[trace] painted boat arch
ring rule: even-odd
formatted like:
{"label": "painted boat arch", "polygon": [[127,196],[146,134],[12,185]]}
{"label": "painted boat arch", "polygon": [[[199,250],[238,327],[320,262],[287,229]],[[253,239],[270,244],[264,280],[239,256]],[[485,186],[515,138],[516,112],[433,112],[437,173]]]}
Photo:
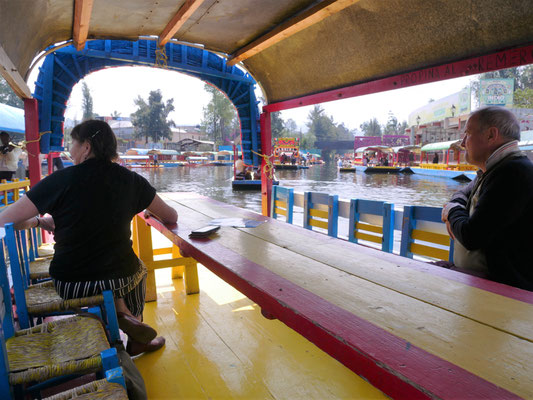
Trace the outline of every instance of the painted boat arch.
{"label": "painted boat arch", "polygon": [[[62,150],[64,113],[67,101],[74,85],[88,74],[109,67],[132,66],[148,66],[157,67],[156,58],[157,42],[150,40],[129,41],[123,40],[94,40],[88,42],[83,51],[78,51],[72,46],[59,48],[46,57],[37,79],[34,96],[39,102],[39,129],[41,133],[40,148],[42,153]],[[234,105],[239,116],[241,128],[241,140],[245,165],[260,165],[260,158],[253,152],[261,153],[258,103],[254,94],[255,81],[250,75],[238,67],[226,65],[226,59],[212,52],[193,47],[170,42],[164,47],[167,59],[166,68],[198,78],[216,87],[223,92]]]}

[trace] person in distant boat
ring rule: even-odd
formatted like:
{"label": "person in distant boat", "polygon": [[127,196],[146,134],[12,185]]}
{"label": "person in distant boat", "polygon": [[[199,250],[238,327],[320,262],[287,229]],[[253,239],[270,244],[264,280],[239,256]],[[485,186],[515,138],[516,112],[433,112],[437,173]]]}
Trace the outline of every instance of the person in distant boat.
{"label": "person in distant boat", "polygon": [[382,164],[380,165],[385,166],[389,166],[389,163],[387,157],[383,157],[382,162]]}
{"label": "person in distant boat", "polygon": [[13,176],[17,170],[18,166],[18,161],[22,151],[19,147],[14,146],[10,141],[11,139],[9,133],[2,131],[0,134],[0,139],[1,143],[0,150],[0,180],[4,179],[7,180],[12,180]]}
{"label": "person in distant boat", "polygon": [[433,164],[438,164],[439,162],[439,160],[438,153],[435,153],[432,161]]}
{"label": "person in distant boat", "polygon": [[412,166],[414,163],[414,158],[415,160],[414,154],[413,152],[409,152],[408,161],[409,159],[409,166]]}
{"label": "person in distant boat", "polygon": [[474,112],[467,122],[465,134],[461,145],[466,148],[466,160],[471,164],[479,167],[478,177],[465,188],[454,194],[450,202],[443,207],[442,219],[446,224],[451,236],[455,238],[454,253],[454,264],[459,268],[502,283],[533,291],[533,258],[531,254],[531,229],[533,221],[533,163],[519,150],[520,126],[516,118],[509,110],[499,107],[487,107]]}
{"label": "person in distant boat", "polygon": [[[144,305],[147,271],[132,249],[130,224],[133,217],[145,209],[165,223],[177,223],[177,213],[162,200],[145,178],[114,162],[117,157],[117,140],[112,130],[105,121],[89,120],[73,128],[71,153],[75,166],[57,171],[45,178],[29,190],[27,194],[0,214],[0,226],[12,221],[18,230],[38,226],[54,232],[55,242],[55,252],[50,265],[50,273],[57,292],[64,299],[80,298],[99,294],[104,290],[113,290],[120,328],[128,335],[127,351],[133,356],[146,351],[154,351],[164,346],[165,338],[157,337],[157,332],[150,326],[141,322]],[[42,218],[38,216],[47,213],[51,216]]]}
{"label": "person in distant boat", "polygon": [[246,167],[243,162],[242,159],[238,159],[235,163],[235,179],[239,180],[243,180],[247,178],[245,178],[246,172]]}

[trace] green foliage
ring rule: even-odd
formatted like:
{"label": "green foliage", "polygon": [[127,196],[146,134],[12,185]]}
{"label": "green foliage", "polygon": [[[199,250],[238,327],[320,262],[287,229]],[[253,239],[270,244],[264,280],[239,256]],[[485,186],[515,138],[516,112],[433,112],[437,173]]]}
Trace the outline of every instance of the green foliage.
{"label": "green foliage", "polygon": [[286,132],[288,137],[300,137],[301,140],[302,133],[298,129],[296,122],[292,119],[288,119],[284,124]]}
{"label": "green foliage", "polygon": [[271,114],[271,134],[272,138],[278,138],[287,136],[288,131],[286,130],[285,123],[281,116],[281,112],[274,112],[272,113]]}
{"label": "green foliage", "polygon": [[308,133],[316,137],[316,140],[321,141],[328,140],[332,140],[337,138],[337,130],[332,118],[327,116],[324,111],[320,105],[315,105],[308,115],[308,119],[307,126],[309,128]]}
{"label": "green foliage", "polygon": [[533,89],[529,88],[524,88],[526,89],[521,89],[515,90],[513,100],[514,104],[514,107],[519,108],[533,108]]}
{"label": "green foliage", "polygon": [[398,131],[399,125],[397,118],[396,118],[392,112],[393,111],[389,111],[388,115],[388,119],[386,124],[384,127],[384,134],[387,135],[396,135]]}
{"label": "green foliage", "polygon": [[341,123],[337,125],[336,124],[336,129],[337,139],[340,140],[353,140],[354,136],[354,134],[343,124],[345,123]]}
{"label": "green foliage", "polygon": [[15,107],[20,108],[24,107],[23,101],[17,96],[8,84],[4,79],[4,78],[0,76],[0,103],[6,104]]}
{"label": "green foliage", "polygon": [[302,136],[300,136],[300,148],[303,149],[310,149],[315,147],[315,145],[316,137],[308,132]]}
{"label": "green foliage", "polygon": [[360,128],[364,135],[365,136],[381,136],[382,134],[381,126],[378,121],[375,117],[365,122],[360,125]]}
{"label": "green foliage", "polygon": [[215,87],[205,83],[204,89],[211,95],[211,100],[205,108],[204,106],[203,115],[202,126],[212,140],[217,144],[223,144],[233,139],[231,136],[233,132],[238,131],[239,127],[237,114],[230,100],[220,91]]}
{"label": "green foliage", "polygon": [[88,86],[84,80],[82,83],[82,108],[83,114],[82,121],[85,121],[93,118],[94,117],[93,108],[93,100],[89,89]]}
{"label": "green foliage", "polygon": [[163,138],[171,138],[171,132],[170,127],[174,125],[173,120],[167,120],[169,113],[174,110],[173,99],[168,100],[165,104],[160,89],[149,92],[148,103],[140,95],[133,101],[138,108],[131,116],[133,125],[135,128],[136,137],[144,137],[147,143],[151,137],[154,143]]}

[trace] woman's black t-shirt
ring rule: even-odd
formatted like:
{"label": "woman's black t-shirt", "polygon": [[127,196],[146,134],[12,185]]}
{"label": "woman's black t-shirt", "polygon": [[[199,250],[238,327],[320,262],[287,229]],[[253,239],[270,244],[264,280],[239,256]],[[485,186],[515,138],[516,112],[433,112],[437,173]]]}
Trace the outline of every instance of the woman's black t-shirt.
{"label": "woman's black t-shirt", "polygon": [[156,192],[145,178],[115,163],[91,159],[82,163],[56,172],[42,180],[26,194],[41,214],[49,213],[55,220],[55,253],[50,268],[50,274],[55,279],[72,282],[120,278],[134,274],[138,267],[137,258],[132,248],[130,225],[133,216],[148,207],[154,199]]}

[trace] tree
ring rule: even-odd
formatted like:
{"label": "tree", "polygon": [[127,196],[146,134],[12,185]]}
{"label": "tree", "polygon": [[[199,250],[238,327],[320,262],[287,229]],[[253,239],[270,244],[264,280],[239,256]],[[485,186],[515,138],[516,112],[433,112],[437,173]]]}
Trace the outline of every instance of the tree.
{"label": "tree", "polygon": [[138,108],[131,116],[135,132],[137,137],[144,137],[147,143],[151,137],[154,143],[163,138],[171,138],[171,132],[170,127],[175,125],[172,120],[167,120],[169,113],[174,110],[174,99],[170,99],[165,103],[163,99],[160,89],[154,91],[150,91],[147,103],[140,95],[133,101]]}
{"label": "tree", "polygon": [[400,124],[398,126],[397,134],[400,135],[405,135],[405,132],[408,127],[408,124],[405,120]]}
{"label": "tree", "polygon": [[343,124],[345,123],[341,123],[337,125],[336,126],[337,139],[339,140],[353,140],[354,136],[352,132]]}
{"label": "tree", "polygon": [[[307,125],[309,129],[307,134],[311,135],[309,139],[314,143],[313,137],[318,141],[329,141],[337,139],[337,128],[334,123],[332,118],[326,115],[320,105],[315,105],[313,109],[309,112]],[[322,155],[325,160],[329,161],[333,159],[334,151],[329,150],[327,151],[322,151]]]}
{"label": "tree", "polygon": [[387,123],[384,128],[384,134],[389,135],[396,135],[398,131],[399,126],[397,118],[396,118],[392,112],[393,111],[389,111]]}
{"label": "tree", "polygon": [[211,99],[207,106],[203,108],[204,114],[202,122],[202,126],[216,144],[221,144],[231,140],[231,131],[238,123],[236,124],[237,115],[231,101],[220,91],[215,87],[205,83],[204,88],[211,95]]}
{"label": "tree", "polygon": [[285,128],[287,132],[287,135],[291,137],[300,137],[300,140],[302,135],[301,131],[298,131],[298,128],[296,122],[292,119],[288,119],[285,123]]}
{"label": "tree", "polygon": [[312,134],[308,132],[302,135],[300,131],[301,140],[300,141],[300,148],[308,150],[314,148],[316,139],[316,137]]}
{"label": "tree", "polygon": [[309,133],[316,137],[316,139],[320,141],[336,139],[336,127],[331,117],[328,117],[325,113],[323,108],[319,105],[315,105],[313,109],[309,112],[308,117],[307,127],[309,128]]}
{"label": "tree", "polygon": [[369,120],[360,125],[360,128],[364,135],[365,136],[381,136],[381,126],[376,118],[373,118]]}
{"label": "tree", "polygon": [[4,79],[4,78],[0,76],[0,103],[6,104],[15,107],[19,108],[23,108],[24,106],[23,102],[15,93]]}
{"label": "tree", "polygon": [[521,89],[515,90],[513,99],[514,107],[519,108],[533,108],[533,89],[529,88],[524,88],[526,89]]}
{"label": "tree", "polygon": [[88,86],[84,80],[82,83],[82,107],[83,115],[82,120],[85,121],[93,118],[94,117],[93,108],[93,100],[89,89]]}
{"label": "tree", "polygon": [[275,138],[284,137],[287,133],[285,126],[285,122],[282,118],[280,112],[274,112],[272,113],[271,114],[271,132],[272,138]]}

